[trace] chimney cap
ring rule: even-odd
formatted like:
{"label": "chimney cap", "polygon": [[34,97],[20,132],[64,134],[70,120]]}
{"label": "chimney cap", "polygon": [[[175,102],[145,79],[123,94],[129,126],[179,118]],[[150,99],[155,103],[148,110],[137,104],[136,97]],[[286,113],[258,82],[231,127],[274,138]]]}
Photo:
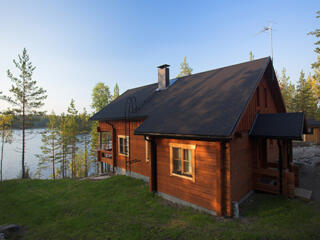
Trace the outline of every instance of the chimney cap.
{"label": "chimney cap", "polygon": [[165,64],[158,66],[158,68],[163,69],[163,68],[167,68],[171,65]]}

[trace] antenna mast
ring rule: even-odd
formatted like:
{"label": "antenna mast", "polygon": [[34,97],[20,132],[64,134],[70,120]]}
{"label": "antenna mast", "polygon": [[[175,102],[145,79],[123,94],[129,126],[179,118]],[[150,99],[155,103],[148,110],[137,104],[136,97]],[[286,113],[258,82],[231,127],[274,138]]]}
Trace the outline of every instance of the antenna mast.
{"label": "antenna mast", "polygon": [[270,31],[270,38],[271,54],[271,58],[273,61],[273,44],[272,33],[273,29],[272,24],[271,22],[270,26],[266,27],[263,27],[265,28],[256,34],[259,34],[263,32]]}

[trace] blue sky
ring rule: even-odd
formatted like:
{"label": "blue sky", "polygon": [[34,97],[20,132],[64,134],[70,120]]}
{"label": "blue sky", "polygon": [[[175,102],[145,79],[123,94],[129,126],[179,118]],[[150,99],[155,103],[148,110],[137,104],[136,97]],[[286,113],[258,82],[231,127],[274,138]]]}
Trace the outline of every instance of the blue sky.
{"label": "blue sky", "polygon": [[[320,27],[319,20],[315,20],[316,11],[320,9],[320,1],[175,1],[120,1],[12,1],[0,1],[0,88],[5,94],[11,85],[6,74],[7,69],[15,70],[12,60],[26,47],[36,68],[34,79],[49,92],[44,109],[60,113],[66,110],[71,98],[75,99],[76,105],[79,110],[85,107],[90,111],[92,89],[97,82],[102,81],[109,85],[112,90],[115,83],[119,83],[120,93],[130,88],[157,82],[157,66],[165,63],[170,64],[170,76],[175,77],[179,71],[179,66],[185,55],[194,73],[196,73],[249,60],[249,51],[253,51],[256,59],[270,55],[270,42],[268,33],[254,35],[271,22],[273,22],[274,32],[274,64],[278,73],[285,66],[292,81],[296,82],[302,69],[307,73],[311,72],[310,64],[315,61],[317,55],[313,52],[315,39],[306,33]],[[1,102],[0,110],[8,106]]]}

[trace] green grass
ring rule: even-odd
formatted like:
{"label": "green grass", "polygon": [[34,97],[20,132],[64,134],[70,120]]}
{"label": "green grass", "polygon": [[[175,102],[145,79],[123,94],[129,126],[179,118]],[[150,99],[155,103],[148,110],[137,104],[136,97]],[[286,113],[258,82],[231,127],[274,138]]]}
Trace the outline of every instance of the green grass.
{"label": "green grass", "polygon": [[62,180],[13,180],[0,183],[0,225],[7,224],[16,224],[23,225],[25,230],[22,239],[149,239],[243,239],[247,240],[254,239],[320,239],[320,211],[316,206],[297,200],[287,200],[281,197],[263,194],[258,194],[249,202],[245,205],[243,210],[244,216],[238,220],[218,218],[197,212],[188,208],[173,206],[160,198],[148,192],[148,186],[142,181],[123,176],[116,176],[105,180],[94,182],[90,181]]}

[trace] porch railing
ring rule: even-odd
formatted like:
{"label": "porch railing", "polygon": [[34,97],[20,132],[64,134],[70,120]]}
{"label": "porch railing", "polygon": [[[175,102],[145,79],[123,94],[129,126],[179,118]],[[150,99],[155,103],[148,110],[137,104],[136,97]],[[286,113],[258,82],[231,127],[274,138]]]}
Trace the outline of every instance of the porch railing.
{"label": "porch railing", "polygon": [[98,161],[103,162],[105,162],[109,164],[113,164],[113,156],[112,149],[105,150],[103,149],[99,149],[97,152],[97,157]]}
{"label": "porch railing", "polygon": [[[253,177],[254,189],[260,191],[267,192],[275,194],[280,194],[280,178],[279,169],[277,168],[267,168],[263,169],[255,169],[254,172]],[[287,196],[292,197],[294,196],[295,180],[295,172],[290,172],[286,169],[284,169],[282,173],[282,193]]]}

